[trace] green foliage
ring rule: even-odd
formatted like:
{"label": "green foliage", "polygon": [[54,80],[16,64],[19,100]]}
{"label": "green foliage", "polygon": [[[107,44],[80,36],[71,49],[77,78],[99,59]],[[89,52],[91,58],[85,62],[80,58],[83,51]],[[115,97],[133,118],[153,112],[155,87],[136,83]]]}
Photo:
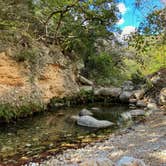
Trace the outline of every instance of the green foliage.
{"label": "green foliage", "polygon": [[[166,42],[165,44],[166,31],[165,27],[166,23],[166,16],[165,18],[166,12],[166,8],[161,9],[159,10],[154,8],[154,10],[147,15],[145,19],[140,25],[137,32],[132,36],[131,37],[129,43],[129,50],[132,49],[137,53],[131,57],[130,62],[135,65],[133,65],[133,70],[137,70],[138,69],[144,75],[150,74],[157,71],[162,68],[166,68]],[[139,0],[139,7],[143,5],[141,0]],[[130,66],[131,68],[131,64],[127,64],[128,68]]]}
{"label": "green foliage", "polygon": [[[44,35],[48,37],[54,43],[60,44],[64,51],[68,52],[75,51],[79,55],[86,61],[90,55],[96,53],[95,44],[98,38],[111,38],[113,35],[112,31],[117,29],[115,25],[117,21],[118,16],[118,12],[115,3],[115,1],[109,2],[106,0],[94,0],[90,1],[68,0],[58,1],[60,0],[50,1],[43,0],[36,2],[36,13],[37,15],[45,25],[45,33]],[[111,5],[108,4],[111,3]]]}
{"label": "green foliage", "polygon": [[138,83],[144,84],[146,81],[145,76],[140,72],[142,71],[138,70],[136,72],[131,74],[131,79],[134,84],[140,84]]}
{"label": "green foliage", "polygon": [[20,62],[25,61],[31,62],[35,59],[36,51],[37,50],[35,50],[31,48],[32,49],[22,49],[19,53],[14,56],[15,59]]}
{"label": "green foliage", "polygon": [[[113,84],[117,85],[120,84],[123,79],[122,73],[122,69],[123,65],[119,65],[123,61],[119,61],[120,55],[115,55],[118,53],[107,54],[109,53],[102,53],[98,55],[96,55],[89,57],[88,65],[88,69],[90,72],[90,78],[95,80],[97,83],[102,84]],[[117,56],[119,58],[114,58]]]}
{"label": "green foliage", "polygon": [[9,122],[13,119],[16,119],[21,117],[25,117],[34,113],[37,112],[44,110],[43,106],[41,104],[33,103],[29,103],[22,105],[18,107],[17,106],[13,106],[9,104],[0,104],[0,118],[2,121]]}

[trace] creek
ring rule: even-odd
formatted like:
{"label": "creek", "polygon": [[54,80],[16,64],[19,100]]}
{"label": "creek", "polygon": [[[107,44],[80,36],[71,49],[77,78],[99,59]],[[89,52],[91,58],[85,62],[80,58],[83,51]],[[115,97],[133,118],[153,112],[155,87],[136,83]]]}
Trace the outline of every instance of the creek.
{"label": "creek", "polygon": [[123,128],[127,125],[122,120],[120,115],[125,111],[129,111],[128,107],[121,105],[104,106],[98,105],[92,105],[86,107],[87,108],[97,107],[101,109],[92,111],[95,118],[103,120],[108,120],[115,123],[115,125],[106,129],[98,130],[79,126],[73,122],[69,121],[69,117],[73,115],[77,115],[81,109],[85,107],[82,106],[78,106],[70,108],[66,108],[45,112],[39,114],[25,119],[21,119],[14,123],[5,124],[1,124],[0,129],[0,164],[7,165],[19,165],[19,163],[23,163],[31,158],[41,158],[41,154],[43,155],[45,152],[45,155],[57,153],[65,149],[78,147],[81,143],[85,143],[87,139],[94,139],[101,136],[112,133],[119,129]]}

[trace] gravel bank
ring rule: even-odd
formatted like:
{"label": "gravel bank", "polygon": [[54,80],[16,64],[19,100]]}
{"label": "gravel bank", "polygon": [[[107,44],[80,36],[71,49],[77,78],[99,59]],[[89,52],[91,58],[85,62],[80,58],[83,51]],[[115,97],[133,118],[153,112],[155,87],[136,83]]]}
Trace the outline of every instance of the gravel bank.
{"label": "gravel bank", "polygon": [[131,128],[131,129],[124,132],[118,135],[111,136],[106,140],[102,141],[104,142],[93,143],[83,148],[75,150],[71,149],[64,151],[64,153],[53,157],[48,160],[44,161],[41,163],[29,163],[28,166],[78,166],[82,162],[88,159],[95,158],[103,158],[107,157],[115,162],[123,156],[132,156],[136,158],[141,159],[145,162],[146,165],[153,166],[166,166],[166,117],[164,112],[156,112],[143,123]]}

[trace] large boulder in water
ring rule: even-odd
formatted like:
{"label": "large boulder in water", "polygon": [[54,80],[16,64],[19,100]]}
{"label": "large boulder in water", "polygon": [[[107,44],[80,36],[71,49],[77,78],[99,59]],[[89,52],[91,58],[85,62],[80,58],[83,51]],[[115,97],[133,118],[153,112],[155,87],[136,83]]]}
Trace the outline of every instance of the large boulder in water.
{"label": "large boulder in water", "polygon": [[98,120],[93,117],[89,116],[82,116],[78,118],[80,119],[77,120],[77,124],[81,126],[89,127],[94,128],[106,128],[115,124],[111,122],[106,120]]}
{"label": "large boulder in water", "polygon": [[102,87],[100,88],[95,90],[94,93],[96,95],[106,96],[113,97],[119,97],[119,96],[121,93],[121,88],[108,88]]}

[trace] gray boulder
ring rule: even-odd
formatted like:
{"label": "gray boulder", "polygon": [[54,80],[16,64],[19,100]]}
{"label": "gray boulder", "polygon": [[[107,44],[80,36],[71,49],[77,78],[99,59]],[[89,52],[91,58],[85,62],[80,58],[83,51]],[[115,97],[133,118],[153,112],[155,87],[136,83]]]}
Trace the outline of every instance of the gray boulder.
{"label": "gray boulder", "polygon": [[77,124],[81,126],[89,127],[94,128],[105,128],[113,125],[114,123],[111,122],[106,120],[98,120],[93,117],[89,116],[83,116],[79,117],[79,119],[77,120]]}
{"label": "gray boulder", "polygon": [[164,89],[161,89],[159,97],[159,101],[160,105],[166,105],[166,88],[162,88]]}
{"label": "gray boulder", "polygon": [[102,87],[100,88],[95,90],[94,93],[96,95],[108,96],[113,97],[119,97],[119,96],[121,93],[121,88],[106,88]]}
{"label": "gray boulder", "polygon": [[144,162],[142,160],[134,158],[135,157],[126,156],[122,157],[117,163],[116,166],[146,166]]}
{"label": "gray boulder", "polygon": [[133,92],[127,91],[123,91],[120,96],[121,97],[119,97],[121,102],[129,102],[129,100],[133,94]]}
{"label": "gray boulder", "polygon": [[84,116],[88,115],[89,116],[93,116],[93,113],[86,109],[82,109],[79,113],[79,116]]}

